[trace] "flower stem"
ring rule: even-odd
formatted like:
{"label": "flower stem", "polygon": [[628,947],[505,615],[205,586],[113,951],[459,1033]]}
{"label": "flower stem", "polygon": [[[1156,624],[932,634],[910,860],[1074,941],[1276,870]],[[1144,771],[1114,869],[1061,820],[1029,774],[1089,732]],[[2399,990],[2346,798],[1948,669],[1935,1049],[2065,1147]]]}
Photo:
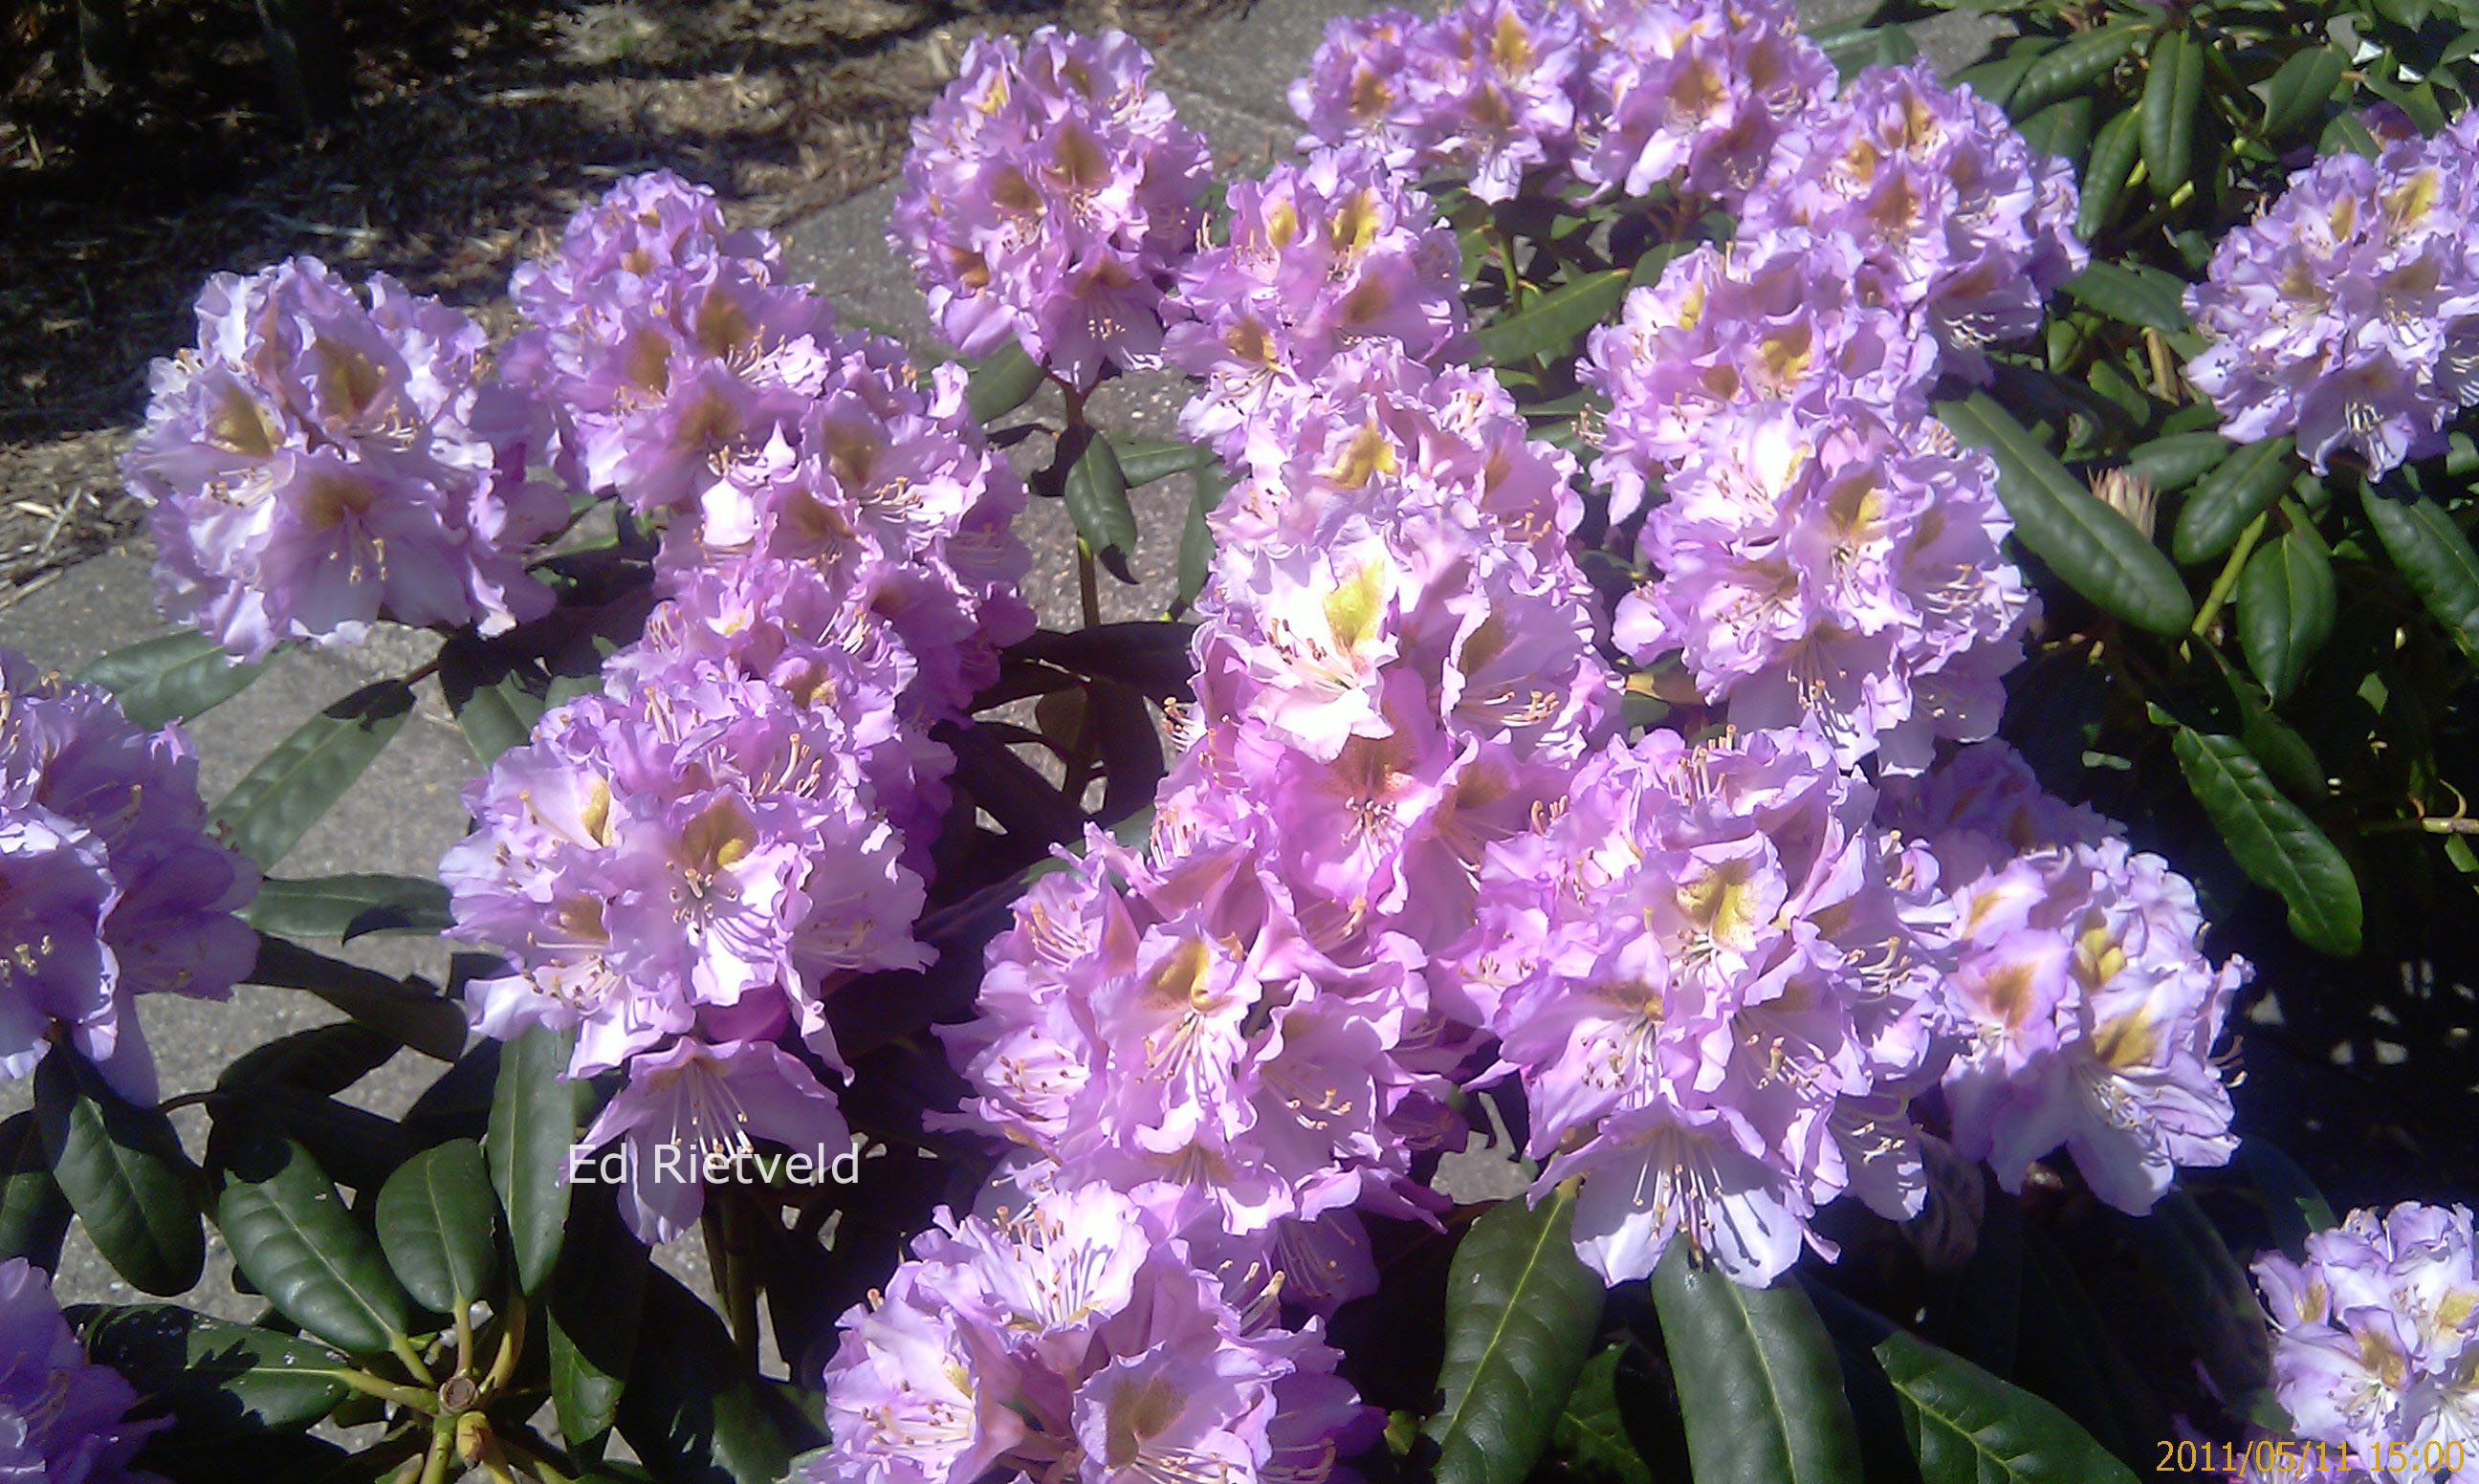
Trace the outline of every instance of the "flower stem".
{"label": "flower stem", "polygon": [[2264,530],[2269,512],[2256,516],[2235,545],[2190,626],[2190,633],[2198,637],[2206,635],[2231,594],[2247,560]]}

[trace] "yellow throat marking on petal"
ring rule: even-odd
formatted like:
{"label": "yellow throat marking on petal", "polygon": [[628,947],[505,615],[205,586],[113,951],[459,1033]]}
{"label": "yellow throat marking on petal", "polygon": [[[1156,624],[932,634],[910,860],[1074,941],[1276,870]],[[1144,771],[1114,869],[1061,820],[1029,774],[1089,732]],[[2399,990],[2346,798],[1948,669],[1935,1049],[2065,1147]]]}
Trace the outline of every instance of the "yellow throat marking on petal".
{"label": "yellow throat marking on petal", "polygon": [[1347,489],[1363,489],[1374,474],[1394,475],[1399,468],[1394,448],[1372,417],[1354,437],[1327,476],[1337,484]]}
{"label": "yellow throat marking on petal", "polygon": [[1372,561],[1362,565],[1348,580],[1342,583],[1324,599],[1323,609],[1335,643],[1344,653],[1355,653],[1376,632],[1387,596],[1383,563]]}

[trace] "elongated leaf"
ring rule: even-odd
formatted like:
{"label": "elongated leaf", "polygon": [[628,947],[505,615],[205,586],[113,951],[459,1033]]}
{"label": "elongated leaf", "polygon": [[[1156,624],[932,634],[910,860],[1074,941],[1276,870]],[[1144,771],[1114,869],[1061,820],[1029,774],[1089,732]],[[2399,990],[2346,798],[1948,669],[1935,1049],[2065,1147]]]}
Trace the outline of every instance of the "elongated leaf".
{"label": "elongated leaf", "polygon": [[143,1292],[166,1296],[183,1292],[195,1284],[204,1267],[204,1234],[192,1182],[192,1168],[165,1114],[128,1102],[72,1046],[55,1043],[36,1067],[35,1114],[55,1182],[100,1253],[121,1276]]}
{"label": "elongated leaf", "polygon": [[133,725],[151,730],[172,721],[193,719],[244,689],[265,671],[265,664],[237,662],[213,639],[197,631],[185,631],[129,646],[102,656],[79,674],[78,678],[111,690]]}
{"label": "elongated leaf", "polygon": [[263,1125],[241,1129],[220,1161],[217,1222],[241,1270],[276,1310],[310,1333],[356,1356],[382,1353],[409,1330],[410,1299],[391,1272],[375,1239],[345,1208],[335,1187],[305,1147]]}
{"label": "elongated leaf", "polygon": [[2173,334],[2189,327],[2182,297],[2184,284],[2172,274],[2147,268],[2132,268],[2096,258],[2076,277],[2063,285],[2063,291],[2077,302],[2127,323]]}
{"label": "elongated leaf", "polygon": [[2006,103],[2007,113],[2017,120],[2025,119],[2053,103],[2083,92],[2116,65],[2149,28],[2128,21],[2075,36],[2040,57],[2025,73]]}
{"label": "elongated leaf", "polygon": [[233,1090],[225,1106],[246,1112],[299,1142],[333,1180],[359,1192],[376,1192],[403,1163],[419,1153],[422,1146],[414,1135],[398,1122],[306,1088],[268,1082]]}
{"label": "elongated leaf", "polygon": [[352,1393],[343,1377],[353,1366],[344,1354],[313,1340],[215,1318],[173,1304],[80,1307],[69,1315],[91,1359],[122,1373],[153,1406],[169,1412],[185,1429],[218,1436],[260,1429],[299,1429],[323,1419]]}
{"label": "elongated leaf", "polygon": [[2179,512],[2171,545],[2178,561],[2191,564],[2210,560],[2226,552],[2254,519],[2271,506],[2291,484],[2297,470],[2290,456],[2295,445],[2287,437],[2242,446],[2205,475]]}
{"label": "elongated leaf", "polygon": [[1685,1243],[1674,1241],[1651,1277],[1651,1288],[1683,1412],[1697,1484],[1858,1484],[1862,1477],[1858,1440],[1831,1342],[1805,1292],[1787,1279],[1769,1289],[1749,1289],[1691,1262]]}
{"label": "elongated leaf", "polygon": [[232,1062],[217,1078],[217,1089],[287,1087],[329,1096],[346,1088],[389,1060],[400,1047],[396,1038],[350,1021],[295,1033],[256,1046]]}
{"label": "elongated leaf", "polygon": [[452,925],[448,889],[435,881],[381,874],[346,874],[320,878],[266,880],[243,916],[263,933],[291,937],[306,936],[345,939],[375,933],[437,934]]}
{"label": "elongated leaf", "polygon": [[2079,166],[2086,156],[2092,141],[2095,101],[2089,94],[2061,99],[2024,118],[2018,129],[2027,148],[2035,156],[2055,156]]}
{"label": "elongated leaf", "polygon": [[567,1241],[572,1256],[554,1274],[546,1318],[552,1397],[562,1438],[573,1446],[606,1433],[612,1425],[632,1364],[640,1328],[649,1249],[622,1225],[610,1193],[599,1191],[575,1203]]}
{"label": "elongated leaf", "polygon": [[1559,357],[1572,349],[1586,332],[1606,319],[1623,300],[1630,282],[1624,270],[1613,269],[1585,276],[1540,297],[1521,312],[1480,330],[1475,339],[1482,358],[1496,367],[1520,365],[1538,357]]}
{"label": "elongated leaf", "polygon": [[1833,63],[1841,79],[1846,81],[1871,65],[1898,66],[1918,56],[1918,47],[1905,27],[1900,24],[1874,25],[1863,24],[1832,27],[1811,33],[1811,38]]}
{"label": "elongated leaf", "polygon": [[2135,448],[2127,454],[2127,468],[2147,479],[2157,492],[2169,493],[2183,490],[2219,465],[2234,450],[2232,443],[2213,432],[2192,432],[2169,435]]}
{"label": "elongated leaf", "polygon": [[425,1308],[453,1317],[473,1301],[488,1296],[497,1258],[496,1202],[480,1147],[470,1139],[455,1139],[422,1152],[398,1167],[380,1190],[374,1208],[376,1234],[391,1268],[409,1293]]}
{"label": "elongated leaf", "polygon": [[1949,80],[1952,84],[1967,86],[1981,97],[2002,108],[2007,105],[2030,68],[2059,44],[2057,38],[2035,35],[2014,38],[2001,55],[1981,62],[1963,69]]}
{"label": "elongated leaf", "polygon": [[976,422],[985,424],[1020,407],[1041,388],[1046,378],[1041,367],[1012,341],[987,355],[971,369],[967,391],[967,407]]}
{"label": "elongated leaf", "polygon": [[1966,400],[1940,403],[1939,414],[1962,440],[1988,449],[1998,464],[2000,498],[2015,524],[2017,537],[2062,579],[2105,609],[2144,628],[2168,635],[2183,632],[2193,617],[2193,606],[2182,580],[2165,556],[2117,512],[2097,499],[2015,420],[1984,393],[1974,392]]}
{"label": "elongated leaf", "polygon": [[2097,238],[2109,222],[2140,154],[2139,110],[2129,110],[2112,117],[2097,131],[2083,177],[2077,220],[2078,235],[2087,241]]}
{"label": "elongated leaf", "polygon": [[60,1248],[72,1214],[51,1174],[40,1133],[33,1113],[26,1111],[0,1122],[0,1262],[21,1257],[48,1272],[57,1271]]}
{"label": "elongated leaf", "polygon": [[2269,1347],[2263,1317],[2247,1275],[2190,1194],[2175,1187],[2161,1195],[2147,1217],[2118,1219],[2158,1281],[2154,1287],[2168,1298],[2167,1318],[2181,1338],[2189,1343],[2221,1394],[2243,1397],[2268,1383]]}
{"label": "elongated leaf", "polygon": [[2246,1174],[2262,1198],[2269,1225],[2278,1243],[2294,1261],[2303,1257],[2307,1238],[2313,1232],[2328,1229],[2338,1223],[2332,1206],[2306,1172],[2283,1150],[2262,1138],[2253,1135],[2241,1139],[2235,1162]]}
{"label": "elongated leaf", "polygon": [[233,847],[270,870],[362,775],[411,715],[415,697],[401,681],[385,680],[359,690],[306,721],[246,774],[215,808],[215,819]]}
{"label": "elongated leaf", "polygon": [[577,1131],[580,1086],[564,1078],[574,1046],[574,1034],[536,1027],[507,1044],[502,1052],[485,1143],[490,1178],[505,1214],[523,1292],[537,1292],[557,1263],[569,1205],[568,1158]]}
{"label": "elongated leaf", "polygon": [[1604,1294],[1604,1283],[1575,1256],[1572,1239],[1574,1195],[1563,1188],[1535,1208],[1519,1199],[1504,1201],[1475,1220],[1458,1246],[1449,1271],[1444,1359],[1440,1376],[1444,1401],[1423,1431],[1441,1446],[1435,1472],[1440,1484],[1519,1484],[1546,1447],[1589,1353]]}
{"label": "elongated leaf", "polygon": [[1874,1352],[1900,1398],[1925,1484],[2134,1484],[2134,1473],[2058,1409],[2037,1395],[2012,1387],[1965,1360],[1890,1326]]}
{"label": "elongated leaf", "polygon": [[1068,471],[1063,487],[1064,499],[1081,542],[1118,578],[1132,583],[1135,579],[1129,565],[1138,539],[1137,523],[1127,497],[1128,481],[1108,437],[1093,432]]}
{"label": "elongated leaf", "polygon": [[309,992],[371,1029],[391,1036],[410,1048],[442,1061],[454,1062],[461,1054],[467,1027],[463,1011],[421,979],[396,980],[379,972],[304,949],[290,941],[261,934],[259,954],[246,982]]}
{"label": "elongated leaf", "polygon": [[1210,577],[1215,549],[1209,518],[1232,483],[1228,472],[1219,464],[1199,468],[1186,516],[1177,559],[1176,593],[1169,611],[1173,619],[1182,616],[1194,603]]}
{"label": "elongated leaf", "polygon": [[1627,1432],[1617,1383],[1619,1369],[1631,1341],[1610,1345],[1586,1361],[1558,1421],[1554,1441],[1559,1451],[1570,1459],[1577,1473],[1596,1484],[1654,1484],[1653,1475]]}
{"label": "elongated leaf", "polygon": [[1068,632],[1038,630],[1009,651],[1011,655],[1037,660],[1086,678],[1113,679],[1160,701],[1189,696],[1194,668],[1189,652],[1196,626],[1188,623],[1139,621],[1100,625]]}
{"label": "elongated leaf", "polygon": [[2349,150],[2373,160],[2380,152],[2382,146],[2357,111],[2345,109],[2330,118],[2318,141],[2318,153],[2328,155]]}
{"label": "elongated leaf", "polygon": [[2288,927],[2307,945],[2338,958],[2354,955],[2359,949],[2363,910],[2358,885],[2345,860],[2321,830],[2280,792],[2261,765],[2236,738],[2180,728],[2172,745],[2194,796],[2212,819],[2241,869],[2257,883],[2280,894],[2288,906]]}
{"label": "elongated leaf", "polygon": [[790,1449],[767,1410],[757,1378],[741,1358],[717,1315],[667,1274],[656,1270],[647,1274],[644,1328],[618,1413],[619,1431],[658,1476],[673,1484],[777,1484],[789,1469]]}
{"label": "elongated leaf", "polygon": [[1183,442],[1148,442],[1128,443],[1117,447],[1115,451],[1128,487],[1134,489],[1174,474],[1192,472],[1218,462],[1217,456],[1208,447]]}
{"label": "elongated leaf", "polygon": [[2287,695],[2331,633],[2337,610],[2338,594],[2331,563],[2321,539],[2311,525],[2302,524],[2259,549],[2244,569],[2236,589],[2238,633],[2247,663],[2276,704]]}
{"label": "elongated leaf", "polygon": [[2292,55],[2275,73],[2266,90],[2262,130],[2267,139],[2279,141],[2314,119],[2333,96],[2346,69],[2346,58],[2333,46],[2314,46]]}
{"label": "elongated leaf", "polygon": [[505,652],[502,648],[460,632],[443,647],[440,656],[440,676],[444,699],[477,760],[487,766],[507,750],[524,744],[547,707],[552,676],[538,659]]}
{"label": "elongated leaf", "polygon": [[2149,72],[2140,105],[2142,155],[2153,192],[2164,199],[2191,178],[2195,132],[2203,109],[2205,60],[2204,44],[2184,28],[2161,31],[2148,53]]}
{"label": "elongated leaf", "polygon": [[2429,499],[2402,499],[2370,488],[2364,493],[2363,505],[2388,554],[2427,608],[2466,655],[2479,662],[2479,557],[2444,507]]}

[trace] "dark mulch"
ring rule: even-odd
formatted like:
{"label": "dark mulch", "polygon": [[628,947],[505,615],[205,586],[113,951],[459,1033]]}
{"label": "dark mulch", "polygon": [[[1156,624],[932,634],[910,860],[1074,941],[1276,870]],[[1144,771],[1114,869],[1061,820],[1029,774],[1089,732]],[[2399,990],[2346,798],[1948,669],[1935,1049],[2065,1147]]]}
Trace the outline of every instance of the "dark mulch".
{"label": "dark mulch", "polygon": [[344,121],[307,139],[282,115],[249,0],[130,0],[131,77],[97,98],[60,65],[69,0],[0,0],[0,597],[118,538],[137,523],[113,466],[143,403],[147,362],[193,340],[190,305],[204,276],[312,252],[358,274],[383,269],[423,291],[490,313],[513,264],[546,244],[569,213],[620,175],[663,166],[717,188],[738,221],[772,225],[849,196],[893,172],[911,118],[946,83],[973,35],[1057,21],[1083,28],[1117,25],[1159,46],[1204,13],[1238,9],[1243,0],[337,0],[352,67],[353,109]]}

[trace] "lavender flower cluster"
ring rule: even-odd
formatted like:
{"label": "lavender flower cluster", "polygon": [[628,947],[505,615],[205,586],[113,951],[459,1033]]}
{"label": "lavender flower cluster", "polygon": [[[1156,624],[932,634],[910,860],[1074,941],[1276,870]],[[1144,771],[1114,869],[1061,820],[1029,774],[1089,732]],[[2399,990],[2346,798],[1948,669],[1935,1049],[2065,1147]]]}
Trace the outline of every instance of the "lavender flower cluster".
{"label": "lavender flower cluster", "polygon": [[2186,309],[2211,345],[2185,365],[2185,375],[2222,412],[2224,435],[2243,443],[2294,433],[2298,450],[2319,475],[2345,451],[2378,476],[2403,462],[2443,451],[2446,422],[2479,400],[2479,247],[2470,238],[2473,171],[2479,171],[2479,115],[2466,115],[2439,136],[2395,138],[2374,162],[2347,151],[2327,155],[2290,177],[2288,190],[2255,220],[2227,234],[2214,252],[2205,282],[2186,289]]}
{"label": "lavender flower cluster", "polygon": [[28,1076],[61,1033],[125,1097],[150,1105],[157,1097],[156,1074],[133,1003],[139,994],[165,992],[221,999],[256,960],[256,935],[231,913],[252,901],[260,885],[258,868],[211,837],[190,741],[177,723],[149,733],[129,722],[106,691],[43,672],[14,651],[0,649],[0,1075]]}
{"label": "lavender flower cluster", "polygon": [[114,1369],[90,1362],[53,1296],[49,1275],[19,1257],[0,1262],[0,1478],[64,1484],[152,1484],[154,1474],[133,1471],[129,1466],[147,1437],[166,1424],[161,1420],[132,1422],[125,1417],[139,1398],[134,1388]]}

